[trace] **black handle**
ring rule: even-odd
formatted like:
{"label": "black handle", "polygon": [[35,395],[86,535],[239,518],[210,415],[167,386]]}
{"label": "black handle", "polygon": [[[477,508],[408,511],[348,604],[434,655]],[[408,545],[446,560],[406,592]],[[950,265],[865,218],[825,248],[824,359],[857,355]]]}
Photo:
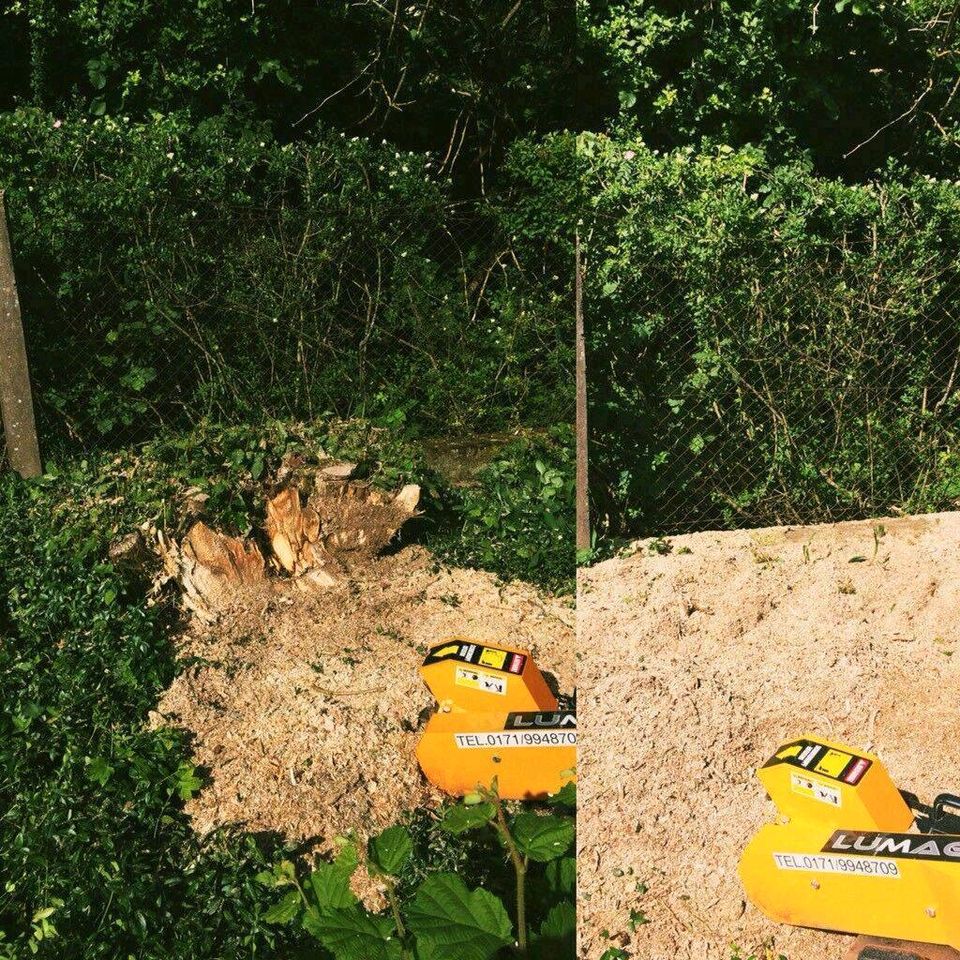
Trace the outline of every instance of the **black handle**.
{"label": "black handle", "polygon": [[937,829],[945,817],[947,808],[952,808],[960,816],[960,796],[948,793],[941,793],[935,798],[932,809],[932,817],[931,817],[933,828]]}

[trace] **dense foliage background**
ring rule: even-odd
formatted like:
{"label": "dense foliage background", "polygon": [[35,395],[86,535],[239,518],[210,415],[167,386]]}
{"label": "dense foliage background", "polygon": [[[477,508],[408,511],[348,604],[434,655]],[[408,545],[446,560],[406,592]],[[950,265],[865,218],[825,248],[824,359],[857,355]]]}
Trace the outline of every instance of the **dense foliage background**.
{"label": "dense foliage background", "polygon": [[582,57],[598,78],[592,102],[608,119],[579,141],[584,183],[594,480],[592,492],[601,533],[655,535],[705,527],[817,521],[955,506],[959,498],[957,369],[960,341],[956,307],[960,201],[956,8],[928,2],[742,2],[692,3],[593,0],[583,6]]}
{"label": "dense foliage background", "polygon": [[[818,519],[954,505],[958,501],[956,263],[960,261],[956,8],[926,0],[711,0],[583,0],[577,11],[565,0],[385,4],[239,0],[18,0],[0,11],[0,183],[6,194],[49,477],[37,487],[4,476],[0,514],[0,682],[8,709],[3,722],[0,929],[7,954],[179,956],[290,955],[285,931],[265,922],[252,877],[279,854],[276,838],[221,838],[201,851],[181,818],[178,796],[197,788],[183,743],[143,732],[141,718],[174,668],[161,616],[105,558],[108,538],[162,508],[166,488],[207,482],[222,522],[242,526],[267,457],[279,455],[297,430],[327,447],[346,443],[334,423],[366,436],[353,447],[382,479],[425,478],[436,523],[419,534],[445,556],[560,588],[569,584],[572,232],[579,220],[585,250],[595,505],[601,534],[663,533],[684,527]],[[449,488],[420,462],[420,441],[476,432],[514,436],[469,488]],[[422,854],[461,860],[433,837]]]}
{"label": "dense foliage background", "polygon": [[457,0],[451,3],[384,4],[371,0],[349,3],[228,0],[153,0],[144,3],[125,0],[15,0],[5,11],[4,28],[10,41],[0,84],[0,107],[37,106],[57,116],[69,113],[151,120],[158,114],[187,117],[195,123],[206,116],[232,116],[240,128],[266,122],[281,143],[304,139],[319,126],[357,136],[383,138],[399,150],[438,151],[443,172],[455,170],[463,193],[471,196],[496,180],[499,163],[509,144],[518,138],[572,125],[570,85],[575,19],[573,4],[560,0],[517,5],[513,0]]}
{"label": "dense foliage background", "polygon": [[[183,958],[327,956],[329,929],[292,922],[284,861],[298,859],[280,838],[225,832],[201,842],[181,812],[183,800],[203,785],[184,737],[145,729],[146,715],[174,673],[172,604],[146,605],[146,584],[108,561],[108,544],[147,519],[175,531],[177,492],[195,486],[207,492],[211,523],[242,532],[262,513],[259,488],[287,449],[352,457],[374,483],[423,483],[425,515],[409,532],[444,558],[569,592],[572,579],[571,226],[578,212],[567,171],[574,155],[572,95],[574,8],[563,0],[388,4],[237,0],[31,0],[4,4],[0,16],[0,186],[5,192],[47,474],[39,484],[0,475],[0,904],[0,956]],[[411,816],[409,856],[397,881],[399,907],[420,950],[442,957],[416,929],[425,881],[447,892],[436,903],[454,919],[464,881],[496,925],[477,934],[476,951],[513,957],[512,868],[493,831],[456,837],[425,816]],[[529,813],[509,814],[520,844],[530,825],[552,824],[563,840],[547,853],[530,848],[530,956],[572,955],[573,828],[569,815],[529,821]],[[454,486],[425,463],[424,448],[491,433],[490,460],[465,486]],[[401,956],[390,917],[364,914],[344,899],[326,920],[366,931],[336,956]]]}
{"label": "dense foliage background", "polygon": [[885,0],[769,0],[719,0],[715,2],[677,2],[670,0],[590,0],[582,6],[584,55],[601,79],[605,109],[614,127],[639,131],[652,149],[668,150],[689,145],[707,152],[718,145],[763,147],[772,166],[804,155],[815,173],[850,180],[868,179],[894,157],[925,173],[953,175],[956,165],[958,108],[953,87],[959,77],[955,6],[931,0],[892,3]]}
{"label": "dense foliage background", "polygon": [[145,123],[110,117],[53,121],[47,112],[24,109],[0,116],[0,181],[6,184],[34,376],[47,443],[66,434],[88,446],[141,439],[162,428],[192,423],[201,415],[232,421],[264,416],[404,416],[410,425],[431,434],[557,423],[569,418],[568,284],[561,262],[570,244],[558,241],[556,222],[518,223],[512,198],[539,194],[528,163],[504,163],[500,176],[503,195],[455,201],[429,156],[322,131],[299,143],[282,145],[265,130],[238,126],[235,118],[215,117],[200,121],[164,116]]}

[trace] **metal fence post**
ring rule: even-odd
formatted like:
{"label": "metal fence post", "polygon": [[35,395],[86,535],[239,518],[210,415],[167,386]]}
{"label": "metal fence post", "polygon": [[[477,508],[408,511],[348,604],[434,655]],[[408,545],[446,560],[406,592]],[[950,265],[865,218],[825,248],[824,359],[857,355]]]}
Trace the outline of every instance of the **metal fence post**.
{"label": "metal fence post", "polygon": [[11,245],[7,227],[4,192],[0,189],[0,404],[7,454],[12,468],[25,478],[38,477],[42,471],[35,421],[24,334],[15,278]]}
{"label": "metal fence post", "polygon": [[585,337],[583,310],[583,279],[579,230],[576,232],[575,243],[576,386],[576,550],[589,550],[591,543],[588,479],[588,435]]}

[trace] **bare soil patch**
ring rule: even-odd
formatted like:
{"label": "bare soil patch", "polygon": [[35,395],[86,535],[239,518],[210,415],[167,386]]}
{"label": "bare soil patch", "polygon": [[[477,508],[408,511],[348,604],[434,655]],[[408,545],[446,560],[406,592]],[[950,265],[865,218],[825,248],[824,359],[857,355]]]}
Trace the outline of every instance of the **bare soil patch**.
{"label": "bare soil patch", "polygon": [[[581,957],[596,960],[613,944],[644,960],[728,960],[736,943],[745,957],[769,945],[792,960],[839,960],[849,945],[849,937],[773,925],[744,900],[735,867],[746,841],[774,811],[754,773],[782,740],[811,731],[880,753],[899,788],[912,791],[925,802],[960,783],[960,738],[955,736],[960,663],[960,513],[917,518],[679,536],[663,556],[641,541],[632,556],[607,561],[581,574],[578,621]],[[643,911],[650,923],[630,925],[630,910]]]}
{"label": "bare soil patch", "polygon": [[331,494],[326,477],[302,504],[287,487],[269,503],[266,530],[272,553],[266,557],[254,543],[221,535],[198,523],[180,543],[163,543],[167,575],[178,582],[191,615],[186,632],[175,640],[184,669],[161,698],[151,722],[184,727],[193,734],[194,761],[209,774],[210,782],[185,807],[200,834],[230,823],[251,831],[275,831],[314,850],[327,850],[336,837],[352,830],[364,837],[396,822],[403,812],[441,799],[419,773],[413,750],[434,702],[417,673],[426,649],[453,633],[528,647],[561,692],[573,689],[573,611],[571,602],[548,596],[523,583],[504,584],[487,572],[443,567],[425,548],[413,546],[377,553],[416,506],[408,490],[392,499],[344,489]]}

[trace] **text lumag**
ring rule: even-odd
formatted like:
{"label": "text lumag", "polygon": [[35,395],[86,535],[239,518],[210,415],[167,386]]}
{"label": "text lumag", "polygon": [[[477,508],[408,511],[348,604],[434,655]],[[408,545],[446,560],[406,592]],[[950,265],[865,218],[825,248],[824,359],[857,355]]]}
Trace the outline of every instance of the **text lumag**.
{"label": "text lumag", "polygon": [[568,729],[577,727],[576,714],[571,711],[563,711],[561,712],[527,712],[511,713],[508,717],[506,728],[511,729],[532,729],[536,728],[553,729]]}
{"label": "text lumag", "polygon": [[960,860],[960,837],[946,836],[941,837],[906,834],[886,834],[874,833],[860,834],[837,832],[830,840],[825,850],[831,852],[847,852],[879,855]]}

